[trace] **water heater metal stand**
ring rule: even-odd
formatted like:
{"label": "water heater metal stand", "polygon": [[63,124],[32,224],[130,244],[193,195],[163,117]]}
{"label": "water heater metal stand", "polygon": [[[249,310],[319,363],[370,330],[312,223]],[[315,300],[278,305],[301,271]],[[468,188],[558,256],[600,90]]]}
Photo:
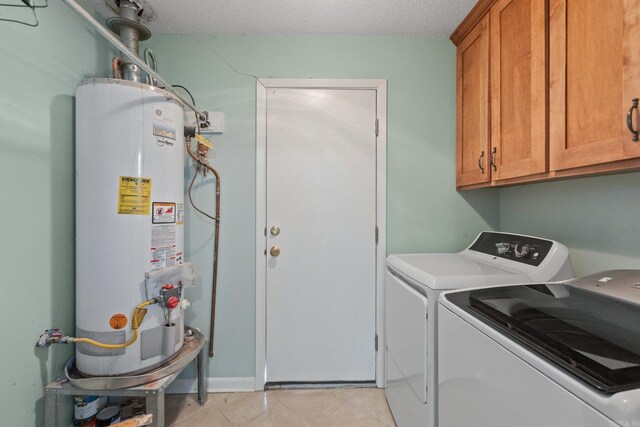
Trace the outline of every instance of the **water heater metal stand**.
{"label": "water heater metal stand", "polygon": [[112,388],[108,378],[97,378],[86,378],[92,382],[86,383],[96,385],[95,389],[83,388],[73,384],[65,374],[46,385],[44,391],[44,427],[59,427],[60,414],[60,395],[86,395],[132,397],[144,398],[146,405],[146,413],[153,415],[152,427],[165,427],[165,409],[164,400],[166,388],[178,377],[184,368],[195,359],[197,359],[197,373],[198,401],[201,406],[207,402],[207,375],[206,371],[207,355],[204,345],[206,340],[200,333],[196,334],[197,341],[196,345],[190,349],[185,348],[187,354],[181,355],[167,364],[180,364],[180,369],[173,371],[170,375],[157,379],[154,375],[154,371],[161,371],[168,366],[165,366],[139,376],[147,378],[151,381],[141,385],[125,388]]}

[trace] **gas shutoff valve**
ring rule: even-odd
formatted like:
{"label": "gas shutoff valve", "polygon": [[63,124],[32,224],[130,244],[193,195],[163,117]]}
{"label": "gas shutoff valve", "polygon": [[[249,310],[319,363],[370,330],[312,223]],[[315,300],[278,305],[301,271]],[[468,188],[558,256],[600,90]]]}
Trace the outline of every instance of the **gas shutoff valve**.
{"label": "gas shutoff valve", "polygon": [[42,348],[47,348],[53,344],[67,344],[72,341],[69,340],[70,337],[65,335],[61,329],[57,328],[52,328],[44,331],[39,338],[37,345]]}

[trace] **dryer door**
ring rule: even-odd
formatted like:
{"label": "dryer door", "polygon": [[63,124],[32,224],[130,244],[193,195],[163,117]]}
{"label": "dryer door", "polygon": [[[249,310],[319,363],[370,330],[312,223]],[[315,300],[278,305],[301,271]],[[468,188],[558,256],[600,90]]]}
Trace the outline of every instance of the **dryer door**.
{"label": "dryer door", "polygon": [[387,363],[396,365],[388,370],[387,381],[389,387],[410,387],[413,392],[423,403],[427,403],[427,323],[428,299],[407,284],[400,278],[387,271],[385,285],[385,311]]}

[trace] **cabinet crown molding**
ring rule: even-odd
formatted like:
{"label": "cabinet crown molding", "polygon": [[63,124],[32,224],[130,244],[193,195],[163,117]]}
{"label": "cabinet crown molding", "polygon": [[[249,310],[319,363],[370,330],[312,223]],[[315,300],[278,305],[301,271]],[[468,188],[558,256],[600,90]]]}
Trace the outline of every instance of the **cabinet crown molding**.
{"label": "cabinet crown molding", "polygon": [[489,11],[490,9],[497,0],[479,0],[470,12],[458,26],[455,31],[451,34],[450,39],[454,44],[457,47],[465,37],[475,26]]}

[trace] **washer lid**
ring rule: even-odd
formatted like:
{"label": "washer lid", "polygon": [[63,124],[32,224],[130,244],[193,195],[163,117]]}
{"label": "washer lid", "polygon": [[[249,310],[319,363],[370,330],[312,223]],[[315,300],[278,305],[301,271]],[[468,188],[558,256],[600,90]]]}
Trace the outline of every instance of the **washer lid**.
{"label": "washer lid", "polygon": [[[533,284],[495,287],[448,293],[444,297],[476,318],[494,328],[549,362],[603,393],[612,394],[621,391],[640,388],[640,305],[635,301],[630,301],[580,286],[593,280],[593,275],[563,283]],[[630,271],[620,277],[626,283],[639,283],[640,271]],[[616,272],[607,271],[598,275],[615,282]],[[607,288],[607,283],[603,281],[602,286]]]}
{"label": "washer lid", "polygon": [[387,259],[387,266],[394,271],[420,285],[433,289],[454,289],[474,287],[486,285],[512,284],[530,282],[528,278],[524,275],[475,260],[457,253],[441,253],[439,254],[410,254],[390,255]]}

